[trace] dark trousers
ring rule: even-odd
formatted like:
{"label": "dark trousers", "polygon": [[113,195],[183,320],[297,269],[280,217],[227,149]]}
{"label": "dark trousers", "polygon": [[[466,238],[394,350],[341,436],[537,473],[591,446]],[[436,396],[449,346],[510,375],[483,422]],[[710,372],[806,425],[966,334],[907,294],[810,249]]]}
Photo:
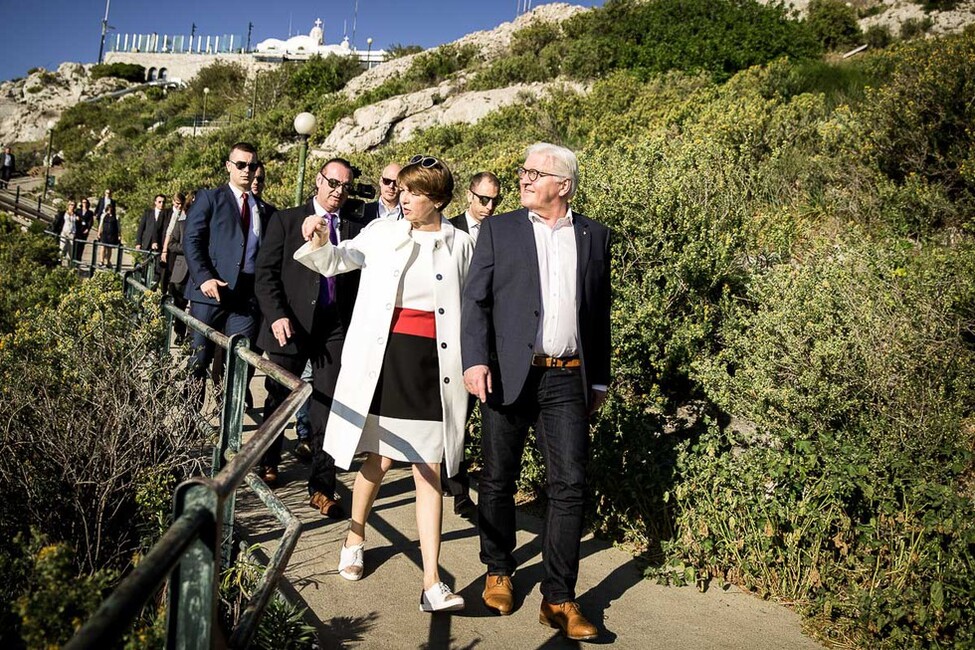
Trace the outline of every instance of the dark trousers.
{"label": "dark trousers", "polygon": [[0,167],[0,188],[7,188],[12,175],[13,169],[12,167],[8,167]]}
{"label": "dark trousers", "polygon": [[[241,274],[233,291],[225,287],[220,290],[220,303],[216,305],[193,301],[190,306],[190,315],[227,335],[241,334],[254,341],[257,333],[258,311],[257,301],[254,295],[254,276]],[[214,344],[201,333],[194,330],[192,340],[192,370],[195,377],[202,379],[206,377],[208,367],[214,355]]]}
{"label": "dark trousers", "polygon": [[588,411],[579,369],[532,367],[520,397],[510,406],[482,404],[483,435],[482,442],[484,467],[480,480],[478,512],[481,547],[480,557],[490,573],[511,575],[517,567],[513,556],[516,540],[514,495],[521,467],[522,452],[529,427],[533,425],[546,470],[546,491],[548,503],[542,536],[542,553],[545,576],[541,584],[541,593],[548,603],[558,603],[575,599],[583,521],[583,509],[587,490],[585,473],[589,443]]}
{"label": "dark trousers", "polygon": [[[309,413],[311,432],[309,443],[313,451],[307,493],[321,492],[330,498],[334,496],[336,483],[335,461],[323,448],[325,429],[338,377],[345,332],[336,311],[332,308],[324,315],[317,315],[315,328],[309,339],[315,342],[312,350],[293,355],[268,352],[267,358],[297,376],[301,375],[307,362],[311,360],[313,393],[310,400]],[[268,376],[266,383],[267,398],[264,408],[264,419],[268,419],[288,395],[288,390]],[[261,464],[265,466],[277,466],[280,462],[284,436],[279,435],[264,455]]]}
{"label": "dark trousers", "polygon": [[[168,293],[172,298],[173,305],[181,311],[185,311],[189,302],[184,296],[186,284],[185,281],[181,283],[171,283],[168,288]],[[173,330],[178,339],[182,340],[186,335],[187,327],[185,323],[179,319],[173,318]]]}

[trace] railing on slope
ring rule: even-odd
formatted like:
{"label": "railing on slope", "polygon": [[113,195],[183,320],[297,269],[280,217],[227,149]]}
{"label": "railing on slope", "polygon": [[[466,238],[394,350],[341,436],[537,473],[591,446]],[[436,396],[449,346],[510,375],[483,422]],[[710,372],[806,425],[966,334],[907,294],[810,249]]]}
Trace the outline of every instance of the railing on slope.
{"label": "railing on slope", "polygon": [[[231,555],[236,489],[245,481],[286,528],[278,547],[228,642],[231,648],[246,648],[251,643],[262,615],[298,541],[301,523],[251,470],[311,392],[311,386],[250,350],[248,338],[241,336],[227,336],[174,307],[169,296],[162,298],[167,331],[163,349],[168,353],[172,318],[178,319],[226,350],[226,366],[218,445],[214,448],[212,476],[187,479],[176,488],[173,524],[66,645],[71,650],[106,648],[121,637],[158,588],[170,577],[167,608],[167,648],[213,648],[220,633],[217,612],[221,566]],[[249,442],[241,448],[241,438],[248,366],[254,366],[291,391],[275,413],[258,428]],[[127,296],[134,300],[149,293],[154,263],[145,263],[122,275]]]}

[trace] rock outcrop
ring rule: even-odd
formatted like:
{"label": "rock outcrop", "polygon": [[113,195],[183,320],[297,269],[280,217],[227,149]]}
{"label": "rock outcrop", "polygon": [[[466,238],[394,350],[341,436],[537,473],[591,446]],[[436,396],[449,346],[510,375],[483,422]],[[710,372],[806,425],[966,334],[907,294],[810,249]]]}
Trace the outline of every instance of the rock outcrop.
{"label": "rock outcrop", "polygon": [[[859,21],[861,27],[864,31],[873,25],[886,26],[894,37],[898,35],[903,24],[909,20],[922,21],[926,18],[931,19],[931,26],[927,32],[934,35],[951,33],[960,31],[970,24],[975,23],[975,0],[960,0],[952,10],[926,12],[916,0],[851,0],[850,4],[860,11],[866,13],[868,9],[870,14]],[[790,6],[802,15],[807,11],[810,0],[786,0],[785,4]],[[769,5],[779,0],[759,0]]]}
{"label": "rock outcrop", "polygon": [[128,87],[128,82],[113,78],[104,78],[92,81],[89,74],[90,66],[68,62],[60,65],[57,70],[52,72],[41,69],[34,70],[25,78],[0,83],[0,142],[37,141],[46,137],[49,123],[57,121],[65,110],[85,99],[123,88]]}
{"label": "rock outcrop", "polygon": [[475,123],[490,113],[506,106],[545,96],[554,88],[566,88],[579,92],[588,92],[589,87],[584,84],[557,81],[548,83],[517,84],[506,88],[483,91],[457,92],[453,82],[444,82],[440,86],[392,98],[358,109],[354,114],[339,121],[315,153],[323,157],[339,153],[367,151],[387,143],[409,140],[417,131],[435,126],[461,123],[470,124]]}

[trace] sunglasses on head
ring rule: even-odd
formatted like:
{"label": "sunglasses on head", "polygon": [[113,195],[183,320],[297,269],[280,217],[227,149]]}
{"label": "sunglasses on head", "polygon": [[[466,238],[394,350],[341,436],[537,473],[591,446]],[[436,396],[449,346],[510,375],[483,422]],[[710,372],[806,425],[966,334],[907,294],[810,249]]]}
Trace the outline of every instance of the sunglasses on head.
{"label": "sunglasses on head", "polygon": [[347,193],[351,193],[354,187],[351,182],[342,182],[336,179],[332,179],[320,174],[323,179],[331,189],[335,189],[340,187]]}
{"label": "sunglasses on head", "polygon": [[409,160],[409,164],[419,164],[421,167],[429,169],[439,165],[442,166],[439,160],[431,156],[427,156],[419,154],[414,156]]}
{"label": "sunglasses on head", "polygon": [[471,190],[471,194],[477,198],[482,207],[487,207],[492,201],[496,207],[501,200],[502,197],[500,193],[495,196],[488,196],[480,195],[472,191]]}
{"label": "sunglasses on head", "polygon": [[229,160],[227,161],[235,166],[237,170],[244,170],[246,167],[250,172],[256,171],[259,167],[261,163],[255,162],[250,163],[242,161],[235,161]]}

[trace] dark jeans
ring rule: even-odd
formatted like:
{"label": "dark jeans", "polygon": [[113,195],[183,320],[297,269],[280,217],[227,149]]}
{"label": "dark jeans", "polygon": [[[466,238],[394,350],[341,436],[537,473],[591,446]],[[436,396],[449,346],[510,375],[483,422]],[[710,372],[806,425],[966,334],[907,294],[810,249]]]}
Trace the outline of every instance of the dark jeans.
{"label": "dark jeans", "polygon": [[[168,288],[168,293],[172,298],[173,305],[181,311],[185,311],[189,302],[184,296],[186,284],[185,281],[181,283],[171,283]],[[184,339],[188,328],[184,322],[174,317],[173,320],[173,330],[178,340]]]}
{"label": "dark jeans", "polygon": [[[336,483],[335,459],[323,450],[325,428],[339,373],[341,356],[345,333],[336,312],[332,309],[328,316],[318,318],[315,329],[310,339],[317,342],[310,357],[308,352],[291,355],[267,352],[268,359],[297,376],[301,375],[309,358],[312,365],[312,382],[313,392],[310,400],[309,413],[311,436],[308,441],[313,451],[308,482],[308,493],[321,492],[330,498],[334,496]],[[268,419],[288,395],[288,390],[268,376],[266,383],[267,397],[264,408],[264,419]],[[262,458],[261,466],[277,466],[280,462],[284,436],[279,435]]]}
{"label": "dark jeans", "polygon": [[[222,288],[220,292],[220,303],[216,305],[193,301],[190,306],[190,315],[227,335],[241,334],[249,338],[252,342],[257,338],[258,307],[254,292],[254,276],[241,274],[233,291]],[[202,379],[206,377],[208,367],[214,355],[214,344],[201,333],[194,330],[192,338],[193,355],[192,360],[192,370],[195,377]]]}
{"label": "dark jeans", "polygon": [[541,593],[548,603],[559,603],[574,599],[578,572],[584,503],[587,492],[585,470],[588,457],[589,431],[588,411],[579,369],[532,367],[520,397],[508,407],[490,403],[481,405],[483,426],[482,443],[484,466],[480,481],[478,510],[481,547],[480,557],[490,573],[511,575],[517,566],[513,555],[516,539],[514,494],[521,467],[522,452],[529,427],[533,426],[546,468],[546,491],[548,503],[542,536],[542,553],[545,576],[541,584]]}

